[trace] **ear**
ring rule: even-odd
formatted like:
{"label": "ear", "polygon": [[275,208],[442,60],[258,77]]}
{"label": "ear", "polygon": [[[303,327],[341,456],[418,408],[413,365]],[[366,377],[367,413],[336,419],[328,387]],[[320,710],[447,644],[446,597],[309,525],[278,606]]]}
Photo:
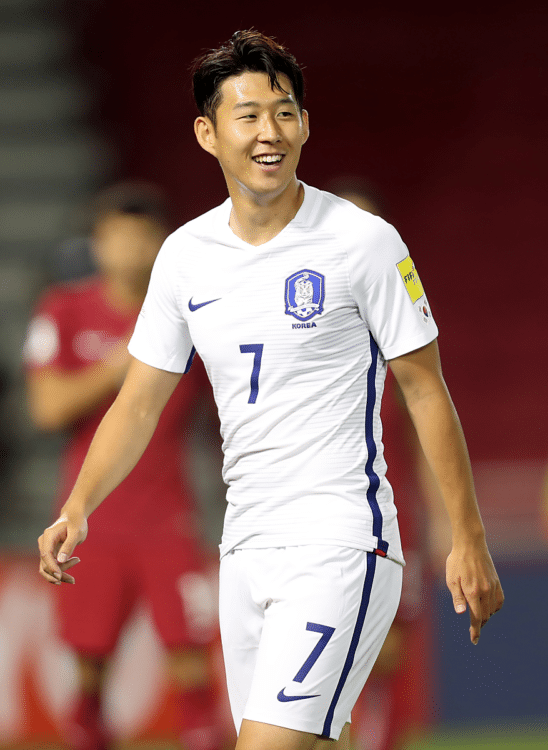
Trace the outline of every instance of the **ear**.
{"label": "ear", "polygon": [[216,138],[215,129],[210,118],[199,116],[194,123],[194,129],[197,140],[200,146],[209,153],[216,156],[216,148],[215,150]]}
{"label": "ear", "polygon": [[307,110],[303,109],[302,111],[303,131],[303,145],[308,140],[310,132],[309,121],[309,114]]}

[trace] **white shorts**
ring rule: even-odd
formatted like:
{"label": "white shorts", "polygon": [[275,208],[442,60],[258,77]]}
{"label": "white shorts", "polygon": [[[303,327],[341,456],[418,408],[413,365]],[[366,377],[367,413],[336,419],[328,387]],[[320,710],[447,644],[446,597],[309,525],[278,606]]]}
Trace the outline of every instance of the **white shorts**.
{"label": "white shorts", "polygon": [[326,545],[308,545],[297,547],[235,550],[222,557],[220,575],[220,622],[230,704],[237,732],[244,719],[290,728],[333,739],[338,738],[374,664],[395,615],[401,594],[402,568],[399,564],[370,552]]}

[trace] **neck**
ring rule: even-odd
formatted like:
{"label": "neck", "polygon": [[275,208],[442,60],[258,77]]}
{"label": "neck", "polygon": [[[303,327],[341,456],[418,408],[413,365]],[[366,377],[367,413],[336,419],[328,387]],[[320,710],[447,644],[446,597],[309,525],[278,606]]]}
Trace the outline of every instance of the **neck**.
{"label": "neck", "polygon": [[294,177],[292,182],[287,186],[283,192],[275,196],[255,196],[236,189],[229,191],[232,202],[232,209],[228,225],[239,238],[252,245],[257,246],[264,244],[280,233],[295,216],[301,206],[304,199],[304,188]]}

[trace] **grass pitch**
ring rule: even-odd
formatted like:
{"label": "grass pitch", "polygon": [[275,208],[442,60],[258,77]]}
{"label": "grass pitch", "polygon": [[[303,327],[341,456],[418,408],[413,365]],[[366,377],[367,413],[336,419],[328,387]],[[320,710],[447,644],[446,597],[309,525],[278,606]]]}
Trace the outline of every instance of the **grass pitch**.
{"label": "grass pitch", "polygon": [[492,727],[494,726],[457,729],[455,728],[441,729],[428,738],[411,743],[406,750],[548,750],[548,725],[540,726],[536,722],[535,724],[506,727]]}

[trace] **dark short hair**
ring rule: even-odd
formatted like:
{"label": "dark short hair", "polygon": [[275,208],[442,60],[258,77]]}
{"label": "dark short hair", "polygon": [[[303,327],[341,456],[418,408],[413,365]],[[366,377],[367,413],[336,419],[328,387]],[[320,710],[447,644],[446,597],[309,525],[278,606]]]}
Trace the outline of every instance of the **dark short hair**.
{"label": "dark short hair", "polygon": [[109,214],[125,214],[150,219],[162,225],[170,224],[171,219],[166,197],[161,189],[152,183],[137,181],[127,181],[110,185],[97,194],[93,202],[91,213],[91,222],[93,227]]}
{"label": "dark short hair", "polygon": [[304,82],[301,68],[292,54],[273,39],[253,29],[235,32],[229,41],[218,48],[210,50],[196,59],[192,65],[193,92],[196,104],[201,115],[209,117],[215,126],[216,122],[216,110],[221,100],[220,86],[228,77],[238,75],[246,71],[263,72],[268,75],[272,90],[279,90],[287,93],[280,83],[279,74],[285,74],[291,83],[299,110],[302,111],[304,98]]}

